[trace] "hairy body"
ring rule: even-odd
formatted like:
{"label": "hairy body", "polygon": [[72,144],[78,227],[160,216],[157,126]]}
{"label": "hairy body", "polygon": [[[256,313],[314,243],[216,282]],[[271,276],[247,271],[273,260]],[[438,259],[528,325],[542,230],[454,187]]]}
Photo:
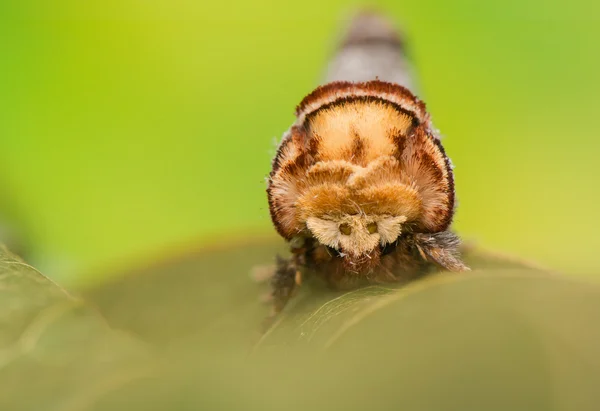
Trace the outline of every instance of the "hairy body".
{"label": "hairy body", "polygon": [[[458,256],[459,238],[449,231],[455,208],[454,182],[451,164],[432,125],[424,104],[406,88],[396,83],[377,80],[367,81],[334,81],[317,88],[300,103],[296,110],[297,120],[283,137],[273,162],[267,190],[272,221],[279,234],[290,242],[291,259],[279,259],[272,283],[276,311],[281,310],[306,271],[314,271],[335,288],[354,288],[364,284],[406,281],[427,271],[436,266],[453,271],[468,270]],[[369,45],[378,43],[369,38]]]}

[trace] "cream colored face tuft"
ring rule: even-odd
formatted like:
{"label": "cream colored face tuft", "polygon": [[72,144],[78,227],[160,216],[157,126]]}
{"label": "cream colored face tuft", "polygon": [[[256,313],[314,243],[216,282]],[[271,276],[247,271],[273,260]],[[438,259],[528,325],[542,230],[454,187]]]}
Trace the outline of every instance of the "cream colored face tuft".
{"label": "cream colored face tuft", "polygon": [[408,219],[403,216],[371,216],[362,214],[352,215],[345,214],[340,217],[309,217],[306,223],[307,227],[318,241],[341,252],[355,256],[359,256],[370,252],[380,245],[384,245],[396,241],[402,230],[402,224]]}

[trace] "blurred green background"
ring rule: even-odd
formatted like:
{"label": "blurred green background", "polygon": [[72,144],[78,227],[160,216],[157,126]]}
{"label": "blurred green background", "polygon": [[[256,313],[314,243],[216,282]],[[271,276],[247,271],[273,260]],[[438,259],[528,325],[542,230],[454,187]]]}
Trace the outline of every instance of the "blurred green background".
{"label": "blurred green background", "polygon": [[[272,234],[264,189],[275,142],[292,122],[294,106],[316,85],[344,18],[358,3],[339,0],[287,3],[270,0],[211,2],[184,0],[25,1],[3,0],[0,4],[0,215],[19,230],[30,253],[27,259],[53,277],[67,283],[96,281],[121,269],[208,244],[234,242],[247,235]],[[457,188],[460,202],[455,227],[467,238],[489,248],[514,253],[570,273],[588,274],[600,269],[598,220],[600,132],[595,124],[600,106],[600,4],[589,0],[552,2],[537,0],[495,2],[390,0],[374,2],[400,23],[408,36],[412,58],[420,75],[421,93],[445,139],[445,146],[456,167]]]}

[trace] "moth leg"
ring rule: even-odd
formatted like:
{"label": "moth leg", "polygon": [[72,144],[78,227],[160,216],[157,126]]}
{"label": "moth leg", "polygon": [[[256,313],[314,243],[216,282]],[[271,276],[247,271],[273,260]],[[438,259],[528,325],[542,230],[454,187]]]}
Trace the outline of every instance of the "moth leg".
{"label": "moth leg", "polygon": [[294,256],[288,259],[285,259],[277,256],[275,272],[271,280],[273,308],[273,314],[276,314],[283,310],[283,309],[289,300],[293,295],[298,286],[301,285],[302,279],[302,275],[297,262],[297,258]]}
{"label": "moth leg", "polygon": [[449,231],[445,231],[440,233],[428,234],[424,234],[420,233],[415,235],[415,242],[418,250],[423,259],[432,263],[446,270],[456,272],[461,272],[470,271],[470,269],[461,259],[459,250],[461,242],[457,235]]}

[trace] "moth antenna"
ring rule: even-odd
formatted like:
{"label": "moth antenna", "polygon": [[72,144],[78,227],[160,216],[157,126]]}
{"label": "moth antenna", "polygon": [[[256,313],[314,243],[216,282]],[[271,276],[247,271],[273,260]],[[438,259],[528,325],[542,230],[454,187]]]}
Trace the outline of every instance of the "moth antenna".
{"label": "moth antenna", "polygon": [[350,20],[338,46],[329,63],[325,77],[325,83],[336,81],[346,81],[357,82],[368,81],[377,79],[402,85],[414,93],[416,86],[412,72],[412,68],[406,55],[404,37],[385,15],[371,9],[364,9],[356,13]]}

